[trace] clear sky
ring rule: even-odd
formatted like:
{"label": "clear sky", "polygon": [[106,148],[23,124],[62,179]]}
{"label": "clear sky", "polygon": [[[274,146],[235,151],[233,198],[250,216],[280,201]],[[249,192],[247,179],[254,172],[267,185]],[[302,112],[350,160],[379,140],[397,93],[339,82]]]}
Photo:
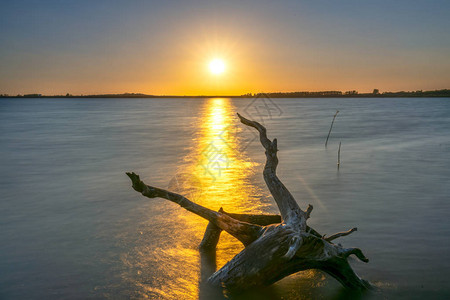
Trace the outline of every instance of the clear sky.
{"label": "clear sky", "polygon": [[[85,1],[79,0],[39,1],[1,0],[0,5],[0,93],[85,94],[133,92],[164,95],[186,95],[241,94],[251,92],[342,90],[356,90],[367,92],[377,88],[381,91],[424,90],[450,88],[450,0],[418,1],[414,0],[368,1],[364,0],[224,1]],[[209,72],[208,65],[213,58],[221,58],[227,66],[224,73],[216,75]]]}

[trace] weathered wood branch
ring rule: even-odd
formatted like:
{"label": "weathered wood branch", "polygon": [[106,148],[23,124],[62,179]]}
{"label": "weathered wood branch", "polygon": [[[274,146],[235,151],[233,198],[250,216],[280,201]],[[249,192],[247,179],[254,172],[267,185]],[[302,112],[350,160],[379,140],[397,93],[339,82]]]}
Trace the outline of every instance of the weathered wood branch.
{"label": "weathered wood branch", "polygon": [[278,164],[277,151],[277,139],[272,141],[267,137],[266,128],[257,122],[249,120],[238,114],[242,123],[259,131],[261,143],[265,150],[266,162],[263,173],[265,181],[279,209],[281,215],[261,215],[228,213],[221,209],[217,212],[204,207],[193,202],[181,195],[147,185],[140,180],[139,176],[133,173],[127,173],[133,184],[134,189],[149,198],[159,197],[171,201],[209,221],[199,249],[206,251],[214,251],[222,231],[226,231],[239,240],[245,245],[245,249],[238,254],[220,269],[210,276],[208,280],[209,284],[232,291],[240,291],[257,286],[271,284],[291,274],[302,270],[313,269],[322,270],[335,278],[347,288],[362,290],[369,289],[371,284],[357,276],[346,259],[353,254],[361,261],[369,262],[359,248],[345,248],[331,242],[335,239],[356,231],[356,227],[346,232],[340,232],[327,237],[323,236],[306,224],[313,208],[310,204],[305,211],[301,209],[292,195],[283,184],[276,174],[276,169]]}
{"label": "weathered wood branch", "polygon": [[346,236],[354,232],[355,231],[357,231],[357,229],[356,227],[344,232],[342,232],[336,233],[328,237],[324,238],[326,241],[330,242],[337,238],[344,236]]}
{"label": "weathered wood branch", "polygon": [[258,123],[259,122],[249,120],[239,114],[237,114],[243,124],[257,129],[260,135],[260,141],[266,151],[266,162],[263,173],[266,184],[273,197],[276,202],[284,222],[298,228],[300,230],[306,230],[306,220],[311,212],[312,206],[308,207],[307,212],[301,210],[294,198],[278,177],[276,174],[276,170],[278,163],[277,150],[277,139],[270,141],[267,136],[265,127]]}
{"label": "weathered wood branch", "polygon": [[[264,226],[281,223],[281,215],[274,215],[246,214],[240,214],[224,212],[222,208],[219,211],[232,217],[237,220],[259,225]],[[215,250],[220,237],[222,230],[211,222],[209,222],[207,226],[202,240],[199,247],[203,251],[210,251]],[[319,233],[312,228],[307,225],[306,232],[320,238],[323,237]]]}
{"label": "weathered wood branch", "polygon": [[208,220],[218,227],[227,232],[239,240],[246,246],[258,238],[262,233],[263,226],[261,226],[240,221],[220,212],[216,212],[210,209],[206,208],[191,201],[181,195],[162,189],[150,186],[141,181],[139,175],[132,173],[126,173],[133,183],[133,188],[144,196],[150,198],[154,198],[158,197],[163,198],[178,204],[185,209],[198,215]]}
{"label": "weathered wood branch", "polygon": [[[226,213],[221,207],[219,211],[220,212],[227,215],[237,220],[258,225],[263,226],[268,226],[266,225],[281,223],[281,215],[264,215],[246,214]],[[219,240],[222,229],[217,226],[213,223],[209,222],[207,226],[202,240],[200,244],[199,249],[203,251],[210,251],[215,250]]]}

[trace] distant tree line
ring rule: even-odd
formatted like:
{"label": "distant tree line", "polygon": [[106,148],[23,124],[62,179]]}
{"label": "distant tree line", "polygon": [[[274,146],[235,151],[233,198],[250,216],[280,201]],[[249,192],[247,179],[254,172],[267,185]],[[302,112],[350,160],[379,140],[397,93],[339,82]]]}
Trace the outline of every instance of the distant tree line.
{"label": "distant tree line", "polygon": [[342,96],[342,92],[340,91],[324,91],[312,92],[306,91],[304,92],[290,92],[286,93],[286,92],[265,93],[259,93],[252,95],[255,96],[260,96],[264,94],[270,97],[276,98],[279,97],[325,97]]}
{"label": "distant tree line", "polygon": [[344,91],[320,91],[312,92],[308,91],[298,92],[280,92],[258,93],[248,93],[238,96],[216,95],[177,96],[171,95],[152,95],[140,93],[105,94],[87,95],[73,95],[69,93],[62,95],[44,95],[37,93],[23,95],[19,94],[14,96],[6,94],[0,94],[0,98],[12,97],[13,98],[77,98],[157,98],[192,98],[215,97],[247,98],[260,97],[264,96],[274,98],[302,98],[345,97],[359,97],[363,98],[372,97],[380,97],[378,98],[389,97],[450,97],[450,90],[446,89],[429,91],[424,91],[420,90],[414,91],[386,92],[380,93],[379,89],[374,89],[372,93],[360,93],[356,90]]}
{"label": "distant tree line", "polygon": [[370,97],[434,97],[450,97],[450,90],[446,89],[429,91],[421,91],[423,90],[413,91],[387,92],[380,93],[378,89],[374,89],[372,93],[359,93],[358,91],[354,90],[342,92],[340,91],[329,91],[307,92],[286,92],[264,93],[257,93],[253,94],[249,93],[241,96],[246,97],[252,97],[265,96],[273,98],[303,98],[344,97],[359,97],[363,98]]}

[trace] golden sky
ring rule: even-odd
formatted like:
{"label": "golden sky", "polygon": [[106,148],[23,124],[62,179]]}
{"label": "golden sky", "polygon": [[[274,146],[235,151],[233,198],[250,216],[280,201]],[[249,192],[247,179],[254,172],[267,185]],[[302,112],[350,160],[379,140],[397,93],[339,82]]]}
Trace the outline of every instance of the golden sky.
{"label": "golden sky", "polygon": [[[447,1],[401,1],[315,1],[226,1],[185,1],[181,2],[129,1],[76,1],[72,2],[50,1],[40,4],[32,1],[2,2],[0,6],[2,16],[0,23],[0,93],[89,94],[130,92],[163,95],[237,95],[247,93],[284,91],[353,90],[369,92],[378,87],[379,91],[424,90],[450,88],[450,39],[448,34],[450,5]],[[211,74],[208,65],[213,58],[220,58],[226,63],[226,71],[220,75]]]}

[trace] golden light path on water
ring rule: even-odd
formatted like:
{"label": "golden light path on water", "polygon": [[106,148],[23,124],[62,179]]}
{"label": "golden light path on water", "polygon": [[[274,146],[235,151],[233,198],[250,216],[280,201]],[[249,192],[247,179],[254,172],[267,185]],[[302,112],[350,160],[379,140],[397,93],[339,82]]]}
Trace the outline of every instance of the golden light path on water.
{"label": "golden light path on water", "polygon": [[[207,100],[202,108],[201,116],[197,121],[198,132],[194,139],[193,147],[189,155],[184,158],[186,164],[178,173],[188,174],[177,182],[180,193],[184,194],[194,202],[214,210],[218,210],[222,207],[226,212],[245,213],[262,213],[266,205],[260,201],[261,193],[260,189],[252,185],[251,178],[256,171],[257,163],[252,162],[242,150],[245,142],[242,138],[242,126],[239,122],[236,115],[236,109],[232,104],[230,99],[224,98],[213,98]],[[221,267],[244,248],[241,243],[223,231],[218,245],[216,255],[216,269]],[[191,282],[191,291],[198,289],[199,296],[194,294],[192,298],[202,297],[201,284],[199,285],[201,278],[206,279],[214,269],[210,261],[199,260],[198,252],[187,251],[182,254],[189,260],[200,262],[200,274],[192,275],[196,280]],[[178,216],[183,219],[195,238],[197,247],[207,225],[206,221],[190,213],[183,213]]]}
{"label": "golden light path on water", "polygon": [[[160,199],[152,199],[144,209],[152,216],[141,226],[142,230],[141,235],[136,238],[134,249],[128,253],[123,254],[121,258],[127,269],[123,274],[124,280],[130,282],[130,286],[134,286],[132,293],[138,298],[165,299],[192,299],[205,298],[201,282],[216,269],[220,268],[243,249],[242,244],[226,233],[222,233],[217,249],[216,262],[205,262],[200,255],[198,248],[208,222],[194,214],[183,209],[173,203]],[[253,184],[252,176],[260,176],[259,163],[252,162],[243,149],[245,145],[242,133],[243,129],[236,115],[236,109],[229,98],[211,98],[205,100],[198,117],[192,126],[195,130],[187,154],[179,165],[176,174],[170,183],[168,189],[184,195],[191,200],[213,210],[219,210],[221,206],[226,212],[241,213],[266,213],[271,201],[262,201],[263,190]]]}
{"label": "golden light path on water", "polygon": [[[224,98],[212,98],[207,101],[202,111],[202,116],[198,121],[199,134],[195,141],[196,146],[191,154],[186,159],[189,163],[185,171],[194,175],[201,184],[201,194],[192,199],[197,203],[214,210],[222,208],[227,212],[244,213],[263,213],[265,205],[260,200],[261,190],[252,184],[251,178],[256,171],[257,163],[251,161],[242,150],[245,142],[242,137],[242,127],[236,115],[236,110],[233,106],[230,99]],[[221,267],[243,248],[240,242],[223,232],[217,250],[217,268]],[[195,225],[202,236],[206,223],[198,217],[190,215],[184,215],[189,219],[189,223]],[[189,185],[183,188],[188,189],[190,182],[185,182]]]}

